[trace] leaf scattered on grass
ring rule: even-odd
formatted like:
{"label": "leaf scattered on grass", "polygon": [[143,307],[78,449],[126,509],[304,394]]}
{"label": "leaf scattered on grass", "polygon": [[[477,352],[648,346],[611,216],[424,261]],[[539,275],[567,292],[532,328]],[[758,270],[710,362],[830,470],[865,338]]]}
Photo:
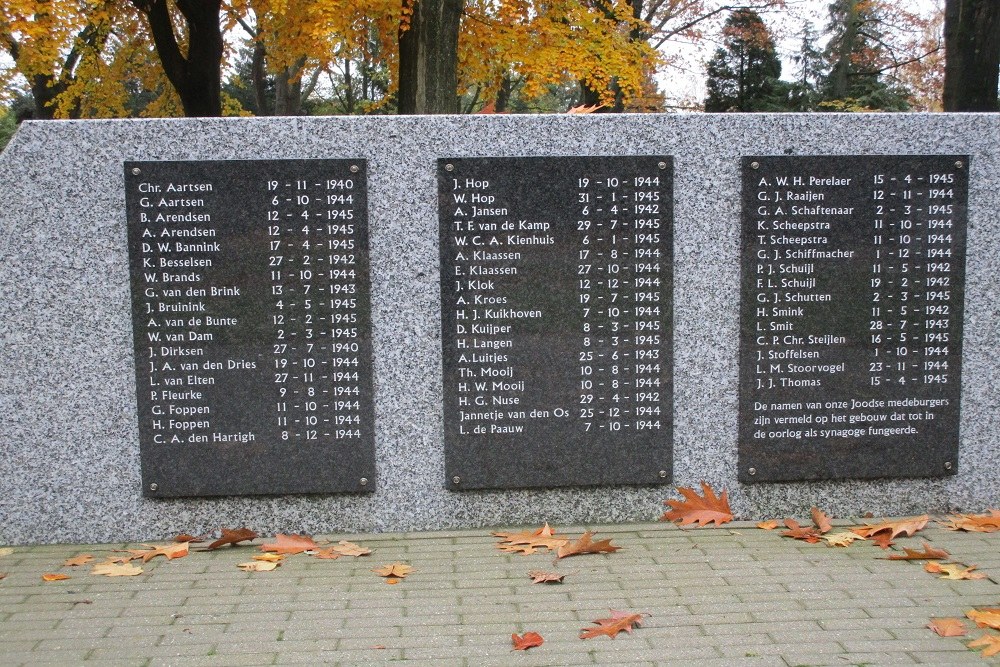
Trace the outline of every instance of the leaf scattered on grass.
{"label": "leaf scattered on grass", "polygon": [[546,583],[563,583],[565,575],[554,572],[548,572],[540,570],[533,570],[528,572],[528,576],[533,579],[533,584]]}
{"label": "leaf scattered on grass", "polygon": [[622,631],[631,633],[634,627],[641,626],[643,619],[649,614],[611,610],[612,614],[610,618],[593,620],[598,627],[590,627],[581,629],[580,639],[586,639],[601,636],[607,636],[613,639]]}
{"label": "leaf scattered on grass", "polygon": [[544,643],[544,639],[540,634],[533,632],[526,632],[523,636],[519,636],[516,634],[512,634],[512,642],[513,646],[512,650],[526,650],[531,648],[540,646]]}
{"label": "leaf scattered on grass", "polygon": [[557,551],[557,558],[563,558],[578,555],[600,553],[613,553],[621,548],[611,545],[611,539],[592,541],[593,532],[587,531],[576,541],[567,543],[559,547]]}
{"label": "leaf scattered on grass", "polygon": [[660,520],[676,522],[683,526],[696,523],[700,528],[713,522],[718,526],[733,520],[733,516],[728,501],[727,491],[723,490],[718,497],[712,489],[704,480],[701,484],[704,496],[700,496],[694,489],[678,486],[677,491],[683,496],[685,500],[667,500],[663,502],[672,508],[661,516]]}
{"label": "leaf scattered on grass", "polygon": [[965,636],[967,631],[962,620],[957,618],[932,618],[927,627],[940,636],[944,637]]}
{"label": "leaf scattered on grass", "polygon": [[93,555],[89,554],[81,554],[74,557],[66,559],[62,565],[72,567],[86,565],[95,559]]}
{"label": "leaf scattered on grass", "polygon": [[974,572],[977,566],[973,565],[967,567],[961,564],[955,563],[942,564],[934,561],[930,561],[924,565],[925,571],[935,574],[941,574],[941,579],[958,580],[969,580],[984,579],[988,576],[981,572]]}
{"label": "leaf scattered on grass", "polygon": [[248,541],[258,538],[258,534],[254,531],[244,527],[236,529],[230,529],[222,527],[220,538],[207,545],[206,549],[213,550],[221,547],[227,545],[237,546],[239,542]]}

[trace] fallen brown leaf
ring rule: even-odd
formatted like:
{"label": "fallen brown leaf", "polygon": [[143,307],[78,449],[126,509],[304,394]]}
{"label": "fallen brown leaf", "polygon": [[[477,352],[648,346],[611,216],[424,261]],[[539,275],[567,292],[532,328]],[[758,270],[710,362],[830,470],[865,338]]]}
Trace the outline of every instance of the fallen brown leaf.
{"label": "fallen brown leaf", "polygon": [[204,537],[189,535],[191,534],[182,533],[176,536],[175,536],[173,541],[176,542],[200,543],[204,541]]}
{"label": "fallen brown leaf", "polygon": [[944,550],[931,547],[929,543],[923,541],[923,550],[919,551],[915,549],[904,547],[904,554],[893,554],[886,557],[887,560],[933,560],[950,558],[950,554]]}
{"label": "fallen brown leaf", "polygon": [[927,627],[940,636],[944,637],[965,636],[967,631],[962,620],[957,618],[932,618]]}
{"label": "fallen brown leaf", "polygon": [[282,563],[279,561],[273,561],[251,560],[253,561],[237,564],[237,567],[244,571],[251,572],[260,572],[271,571],[277,568]]}
{"label": "fallen brown leaf", "polygon": [[525,556],[535,553],[539,549],[544,549],[555,551],[569,541],[566,537],[555,537],[555,530],[546,523],[542,528],[517,533],[501,532],[493,532],[493,536],[503,538],[496,546],[500,550],[510,553],[520,553]]}
{"label": "fallen brown leaf", "polygon": [[41,576],[41,580],[48,582],[60,581],[72,578],[68,575],[60,573],[46,573]]}
{"label": "fallen brown leaf", "polygon": [[895,544],[889,532],[881,532],[868,539],[875,545],[884,550],[888,549]]}
{"label": "fallen brown leaf", "polygon": [[298,554],[310,550],[314,550],[320,547],[310,536],[304,535],[287,535],[278,533],[275,538],[275,542],[261,545],[260,549],[264,551],[290,555]]}
{"label": "fallen brown leaf", "polygon": [[967,618],[975,622],[980,627],[988,627],[993,629],[1000,630],[1000,608],[984,608],[976,610],[971,610],[966,613]]}
{"label": "fallen brown leaf", "polygon": [[528,576],[533,578],[533,584],[544,583],[562,583],[565,575],[553,572],[548,572],[540,570],[533,570],[528,572]]}
{"label": "fallen brown leaf", "polygon": [[516,634],[512,634],[512,640],[513,646],[512,650],[526,650],[534,647],[541,646],[544,642],[543,637],[537,633],[533,632],[526,632],[523,636],[519,636]]}
{"label": "fallen brown leaf", "polygon": [[252,540],[257,538],[258,534],[254,531],[244,527],[236,529],[228,529],[223,527],[221,530],[221,537],[207,545],[206,549],[213,550],[226,545],[237,546],[239,542]]}
{"label": "fallen brown leaf", "polygon": [[557,558],[563,558],[578,555],[598,553],[613,553],[621,548],[611,545],[611,539],[600,540],[596,542],[592,540],[593,532],[587,531],[577,541],[561,545],[557,551]]}
{"label": "fallen brown leaf", "polygon": [[815,527],[809,526],[801,526],[798,522],[789,518],[784,520],[784,526],[789,529],[782,532],[781,536],[805,541],[814,544],[819,542],[821,538]]}
{"label": "fallen brown leaf", "polygon": [[811,517],[819,532],[823,534],[830,532],[832,529],[832,525],[828,516],[817,507],[811,507]]}
{"label": "fallen brown leaf", "polygon": [[649,614],[641,613],[620,612],[612,609],[612,617],[605,619],[598,619],[592,622],[599,626],[595,628],[582,628],[580,636],[581,639],[593,638],[604,635],[614,639],[618,633],[624,631],[628,633],[632,632],[633,627],[641,626],[642,620]]}
{"label": "fallen brown leaf", "polygon": [[961,514],[948,517],[948,522],[939,522],[942,526],[950,530],[957,530],[971,532],[982,532],[986,533],[1000,531],[1000,510],[990,509],[987,514]]}
{"label": "fallen brown leaf", "polygon": [[124,576],[136,576],[143,572],[143,568],[127,563],[106,562],[96,564],[92,567],[91,574],[113,577]]}
{"label": "fallen brown leaf", "polygon": [[369,555],[373,552],[369,549],[345,540],[340,540],[337,545],[335,545],[331,548],[341,555],[344,556],[348,556],[357,557]]}
{"label": "fallen brown leaf", "polygon": [[842,547],[848,547],[855,541],[863,538],[852,532],[840,532],[838,533],[834,533],[821,535],[821,539],[827,542],[829,546]]}
{"label": "fallen brown leaf", "polygon": [[285,556],[280,554],[272,553],[264,553],[252,556],[252,560],[258,561],[269,562],[279,562],[284,560]]}
{"label": "fallen brown leaf", "polygon": [[768,520],[766,521],[762,521],[756,524],[756,527],[763,530],[773,530],[777,528],[780,524],[777,520]]}
{"label": "fallen brown leaf", "polygon": [[3,572],[5,573],[0,573],[0,580],[1,580],[7,577],[8,573]]}
{"label": "fallen brown leaf", "polygon": [[887,521],[877,524],[867,524],[863,526],[853,527],[849,529],[862,537],[874,539],[874,536],[886,533],[889,540],[894,539],[900,535],[911,536],[925,527],[930,517],[926,515],[916,517],[911,517],[895,521]]}
{"label": "fallen brown leaf", "polygon": [[721,496],[717,496],[714,491],[704,480],[701,484],[704,495],[700,496],[692,488],[678,487],[677,491],[686,499],[682,500],[668,500],[663,502],[672,508],[661,516],[660,520],[678,522],[682,525],[687,525],[697,523],[700,528],[713,522],[718,526],[733,520],[733,516],[728,501],[727,491],[723,490]]}
{"label": "fallen brown leaf", "polygon": [[942,574],[941,579],[958,580],[966,580],[985,579],[987,575],[980,572],[975,572],[977,565],[966,567],[961,564],[955,563],[942,564],[934,561],[930,561],[923,566],[926,572],[937,574]]}
{"label": "fallen brown leaf", "polygon": [[189,553],[190,544],[185,542],[163,545],[158,545],[142,544],[147,549],[132,549],[126,550],[136,558],[141,558],[144,564],[156,556],[163,556],[170,560],[187,556]]}
{"label": "fallen brown leaf", "polygon": [[325,549],[320,549],[312,551],[311,554],[314,558],[321,559],[337,559],[342,556],[333,547]]}
{"label": "fallen brown leaf", "polygon": [[81,566],[87,564],[94,560],[94,556],[90,554],[81,554],[65,560],[63,564],[65,566],[72,566],[70,567]]}
{"label": "fallen brown leaf", "polygon": [[992,635],[987,633],[978,639],[966,644],[970,648],[979,648],[984,647],[982,654],[983,657],[991,657],[1000,654],[1000,636]]}
{"label": "fallen brown leaf", "polygon": [[398,562],[371,570],[381,576],[401,579],[404,578],[413,571],[413,568],[409,565]]}

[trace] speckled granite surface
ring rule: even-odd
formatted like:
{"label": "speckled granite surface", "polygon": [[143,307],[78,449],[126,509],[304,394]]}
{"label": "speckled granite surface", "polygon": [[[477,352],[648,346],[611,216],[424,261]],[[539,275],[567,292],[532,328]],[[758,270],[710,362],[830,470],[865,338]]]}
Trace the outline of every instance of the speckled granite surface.
{"label": "speckled granite surface", "polygon": [[[436,157],[601,154],[671,154],[675,160],[675,482],[695,485],[700,479],[728,489],[737,515],[749,519],[802,512],[815,503],[837,516],[983,508],[1000,503],[1000,397],[1000,236],[995,221],[1000,205],[1000,123],[995,115],[734,115],[346,118],[94,121],[26,123],[0,158],[0,509],[1,543],[137,540],[246,524],[262,532],[387,531],[521,523],[649,520],[659,516],[667,489],[621,488],[452,493],[444,489],[435,164]],[[360,157],[368,159],[378,488],[371,496],[263,497],[150,501],[140,496],[138,432],[136,426],[122,164],[126,160],[323,158]],[[955,153],[971,155],[960,474],[942,479],[740,485],[736,480],[740,156],[756,154],[856,154]]]}

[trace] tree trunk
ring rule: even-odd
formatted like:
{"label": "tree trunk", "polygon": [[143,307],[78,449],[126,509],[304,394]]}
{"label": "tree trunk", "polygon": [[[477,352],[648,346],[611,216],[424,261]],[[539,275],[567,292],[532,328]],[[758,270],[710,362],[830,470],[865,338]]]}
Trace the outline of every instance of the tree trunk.
{"label": "tree trunk", "polygon": [[465,0],[413,0],[411,21],[408,29],[399,34],[399,74],[398,113],[403,114],[438,114],[459,112],[459,104],[457,76],[457,57],[459,26]]}
{"label": "tree trunk", "polygon": [[268,84],[266,72],[266,51],[264,45],[259,41],[255,43],[252,58],[251,71],[254,93],[258,116],[268,116],[273,115],[267,87]]}
{"label": "tree trunk", "polygon": [[1000,75],[1000,3],[996,0],[947,0],[945,7],[945,73],[943,95],[944,111],[998,111],[998,79]]}
{"label": "tree trunk", "polygon": [[224,47],[220,24],[221,0],[176,0],[176,7],[187,22],[188,45],[186,58],[181,51],[177,41],[166,0],[131,0],[132,4],[147,17],[157,53],[167,77],[179,95],[186,116],[221,116],[221,63]]}

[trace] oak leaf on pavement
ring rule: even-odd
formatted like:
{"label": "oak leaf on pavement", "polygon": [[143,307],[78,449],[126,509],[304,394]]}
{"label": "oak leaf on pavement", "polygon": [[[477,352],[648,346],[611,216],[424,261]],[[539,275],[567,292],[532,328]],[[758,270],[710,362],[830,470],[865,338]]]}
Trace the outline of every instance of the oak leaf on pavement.
{"label": "oak leaf on pavement", "polygon": [[493,532],[493,536],[502,538],[501,542],[496,545],[498,549],[510,553],[520,553],[524,555],[531,555],[541,549],[555,551],[568,542],[568,538],[555,536],[555,530],[546,523],[543,527],[518,533],[504,532]]}
{"label": "oak leaf on pavement", "polygon": [[604,635],[613,639],[622,631],[631,633],[633,628],[641,626],[643,619],[649,614],[627,612],[612,610],[612,617],[604,619],[597,619],[592,622],[599,627],[590,627],[581,629],[580,639],[592,638]]}
{"label": "oak leaf on pavement", "polygon": [[814,526],[801,526],[795,519],[787,518],[783,523],[788,530],[782,532],[781,536],[805,541],[814,544],[820,542],[821,536]]}
{"label": "oak leaf on pavement", "polygon": [[512,650],[526,650],[533,647],[541,646],[544,642],[543,638],[540,634],[533,632],[526,632],[523,636],[519,636],[516,634],[512,634],[512,642],[513,646]]}
{"label": "oak leaf on pavement", "polygon": [[1000,531],[1000,510],[990,509],[987,514],[971,515],[973,514],[961,514],[948,517],[948,522],[939,522],[943,526],[949,530],[986,533]]}
{"label": "oak leaf on pavement", "polygon": [[1000,636],[992,635],[987,633],[978,639],[966,644],[970,648],[983,648],[982,657],[991,657],[1000,654]]}
{"label": "oak leaf on pavement", "polygon": [[988,576],[981,572],[975,572],[977,565],[966,567],[961,564],[955,563],[942,564],[934,561],[930,561],[924,565],[925,571],[935,574],[941,574],[941,579],[956,580],[967,580],[984,579]]}
{"label": "oak leaf on pavement", "polygon": [[853,532],[842,532],[825,534],[821,535],[821,539],[827,542],[829,546],[842,547],[846,547],[851,545],[855,540],[864,539]]}
{"label": "oak leaf on pavement", "polygon": [[1000,608],[984,608],[976,610],[971,610],[966,613],[967,618],[975,622],[980,627],[988,627],[993,629],[1000,630]]}
{"label": "oak leaf on pavement", "polygon": [[206,549],[211,550],[227,545],[237,546],[239,542],[247,541],[255,539],[259,536],[255,531],[242,527],[243,528],[233,529],[221,528],[221,537],[207,545]]}
{"label": "oak leaf on pavement", "polygon": [[777,528],[780,524],[777,520],[769,520],[765,521],[757,522],[756,527],[763,530],[773,530]]}
{"label": "oak leaf on pavement", "polygon": [[64,561],[63,565],[72,567],[85,565],[94,560],[94,556],[91,554],[80,554],[74,557],[69,558]]}
{"label": "oak leaf on pavement", "polygon": [[957,618],[932,618],[927,627],[940,636],[944,637],[965,636],[967,631],[962,620]]}
{"label": "oak leaf on pavement", "polygon": [[828,516],[821,510],[817,507],[811,507],[811,517],[820,534],[826,534],[832,530],[832,525]]}
{"label": "oak leaf on pavement", "polygon": [[932,547],[929,543],[923,541],[923,550],[904,547],[904,554],[893,554],[886,557],[887,560],[936,560],[949,558],[950,554],[945,550]]}
{"label": "oak leaf on pavement", "polygon": [[289,535],[277,533],[274,543],[266,543],[260,546],[261,551],[291,555],[298,554],[303,552],[320,548],[320,545],[315,542],[310,536],[304,535]]}
{"label": "oak leaf on pavement", "polygon": [[527,575],[533,579],[533,584],[546,583],[563,583],[565,575],[554,572],[548,572],[540,570],[530,570]]}
{"label": "oak leaf on pavement", "polygon": [[877,536],[886,535],[890,541],[901,535],[909,537],[924,528],[929,520],[929,515],[916,516],[893,521],[886,521],[876,524],[869,524],[850,528],[851,531],[863,537],[873,539]]}
{"label": "oak leaf on pavement", "polygon": [[357,557],[369,555],[373,552],[369,549],[345,540],[340,540],[337,544],[331,547],[334,551],[343,556],[348,556]]}
{"label": "oak leaf on pavement", "polygon": [[579,555],[597,553],[612,553],[622,548],[611,545],[611,539],[607,539],[596,541],[591,540],[594,533],[587,531],[576,542],[569,542],[561,546],[557,550],[557,558],[561,558]]}
{"label": "oak leaf on pavement", "polygon": [[174,542],[179,542],[200,543],[204,541],[204,538],[199,536],[195,536],[185,533],[181,533],[174,537]]}
{"label": "oak leaf on pavement", "polygon": [[396,562],[379,568],[371,570],[382,577],[403,579],[414,570],[410,565]]}
{"label": "oak leaf on pavement", "polygon": [[728,502],[728,495],[726,490],[722,491],[721,495],[717,496],[712,488],[704,480],[701,484],[704,496],[699,495],[694,489],[683,487],[677,487],[677,491],[684,496],[684,500],[671,499],[663,502],[673,509],[666,511],[659,520],[666,521],[679,522],[681,526],[697,523],[700,528],[713,522],[718,526],[733,520],[732,512]]}
{"label": "oak leaf on pavement", "polygon": [[120,563],[108,562],[95,564],[91,570],[91,574],[113,577],[124,576],[135,576],[143,573],[143,569],[139,566],[133,565],[127,562]]}
{"label": "oak leaf on pavement", "polygon": [[163,556],[170,560],[187,556],[189,553],[190,544],[185,542],[162,545],[142,544],[147,549],[132,549],[126,550],[135,558],[141,558],[144,564],[156,556]]}
{"label": "oak leaf on pavement", "polygon": [[46,573],[41,576],[43,581],[49,582],[66,580],[71,578],[70,576],[65,574],[59,573]]}

